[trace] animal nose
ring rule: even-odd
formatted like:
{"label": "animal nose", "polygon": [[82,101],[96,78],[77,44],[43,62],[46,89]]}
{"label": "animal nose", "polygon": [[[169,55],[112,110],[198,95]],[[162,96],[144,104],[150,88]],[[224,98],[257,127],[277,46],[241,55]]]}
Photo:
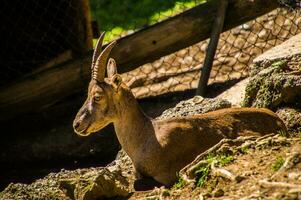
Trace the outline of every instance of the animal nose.
{"label": "animal nose", "polygon": [[76,131],[79,127],[81,125],[79,124],[81,123],[77,121],[76,124],[75,122],[73,126]]}

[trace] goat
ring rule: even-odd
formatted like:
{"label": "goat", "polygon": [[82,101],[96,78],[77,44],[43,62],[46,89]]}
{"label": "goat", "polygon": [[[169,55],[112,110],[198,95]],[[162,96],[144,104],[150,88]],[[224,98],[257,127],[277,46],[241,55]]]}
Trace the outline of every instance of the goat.
{"label": "goat", "polygon": [[[89,84],[87,98],[77,114],[73,123],[74,131],[81,136],[87,136],[94,132],[98,131],[113,122],[119,143],[132,160],[136,171],[143,177],[150,177],[163,184],[169,186],[176,181],[176,174],[185,166],[195,159],[196,156],[213,146],[224,138],[236,138],[240,136],[253,135],[258,136],[285,130],[286,128],[282,121],[271,111],[267,109],[251,108],[229,108],[198,115],[160,120],[154,120],[149,117],[142,111],[130,89],[122,80],[121,76],[117,72],[115,59],[109,58],[110,53],[116,42],[110,43],[100,54],[104,32],[99,39],[93,55],[92,64],[92,78]],[[107,67],[107,77],[105,77],[105,70]]]}

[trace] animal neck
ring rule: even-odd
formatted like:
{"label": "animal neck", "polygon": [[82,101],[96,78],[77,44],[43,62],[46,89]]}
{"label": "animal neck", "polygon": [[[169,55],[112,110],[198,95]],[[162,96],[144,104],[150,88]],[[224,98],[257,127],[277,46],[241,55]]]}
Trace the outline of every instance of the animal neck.
{"label": "animal neck", "polygon": [[114,123],[115,130],[119,141],[123,149],[127,152],[130,157],[134,156],[137,149],[145,144],[146,141],[150,138],[152,134],[154,134],[152,121],[150,117],[149,117],[143,112],[133,94],[129,91],[123,91],[122,95],[121,100],[115,103],[118,115],[116,120]]}

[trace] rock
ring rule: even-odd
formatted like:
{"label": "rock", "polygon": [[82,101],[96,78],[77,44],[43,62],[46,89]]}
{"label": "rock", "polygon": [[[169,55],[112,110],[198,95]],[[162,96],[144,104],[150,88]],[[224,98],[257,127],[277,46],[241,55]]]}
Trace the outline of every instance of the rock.
{"label": "rock", "polygon": [[233,86],[216,97],[222,99],[229,101],[232,105],[233,106],[237,106],[239,107],[242,103],[245,93],[245,89],[250,79],[246,78],[237,83]]}
{"label": "rock", "polygon": [[261,63],[260,65],[255,65],[251,70],[251,76],[246,88],[245,95],[243,102],[243,106],[250,107],[264,107],[272,109],[276,108],[282,104],[286,104],[299,102],[301,95],[301,74],[299,70],[301,70],[301,65],[296,69],[288,63],[290,61],[297,60],[301,60],[301,54],[298,56],[286,58],[288,60],[276,61],[270,64],[270,62]]}
{"label": "rock", "polygon": [[166,119],[170,118],[183,116],[187,116],[205,113],[216,110],[224,108],[228,108],[231,107],[231,103],[225,100],[218,98],[211,99],[209,98],[204,98],[200,96],[196,96],[191,99],[184,101],[182,101],[179,103],[173,108],[168,109],[163,112],[161,116],[160,116],[155,119]]}
{"label": "rock", "polygon": [[5,190],[0,193],[0,199],[11,199],[18,200],[29,199],[46,200],[50,199],[65,200],[71,199],[86,200],[90,200],[108,198],[119,196],[125,197],[129,195],[133,190],[134,170],[130,159],[122,150],[115,161],[106,167],[90,168],[80,169],[68,171],[67,169],[57,173],[52,173],[43,178],[36,181],[30,184],[10,184]]}
{"label": "rock", "polygon": [[86,200],[94,200],[104,198],[109,198],[117,196],[127,196],[129,193],[129,183],[126,178],[127,177],[122,176],[121,170],[117,168],[111,168],[111,170],[108,168],[101,168],[103,169],[89,171],[81,175],[74,178],[70,178],[63,180],[59,180],[60,186],[61,189],[66,191],[66,193],[71,199]]}
{"label": "rock", "polygon": [[269,61],[273,62],[277,60],[282,60],[292,56],[299,55],[301,52],[301,34],[299,34],[297,35],[292,37],[288,40],[279,45],[272,48],[259,56],[253,60],[253,63],[257,64],[257,65],[263,62],[265,62]]}
{"label": "rock", "polygon": [[243,106],[264,107],[275,109],[283,104],[294,104],[299,101],[301,94],[301,34],[298,34],[280,45],[273,48],[267,51],[255,59],[250,72],[250,79],[246,89],[245,97],[243,102]]}
{"label": "rock", "polygon": [[220,197],[224,196],[224,191],[221,189],[217,189],[217,190],[213,192],[213,197]]}
{"label": "rock", "polygon": [[277,110],[276,114],[282,119],[289,131],[296,132],[301,132],[301,111],[300,109],[296,109],[287,107],[285,107]]}

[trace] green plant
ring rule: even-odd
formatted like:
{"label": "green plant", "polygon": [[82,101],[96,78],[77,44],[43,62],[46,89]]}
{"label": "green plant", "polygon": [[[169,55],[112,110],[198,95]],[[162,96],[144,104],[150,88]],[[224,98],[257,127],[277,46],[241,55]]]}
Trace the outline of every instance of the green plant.
{"label": "green plant", "polygon": [[203,187],[207,181],[210,171],[210,165],[205,165],[207,166],[203,166],[198,169],[195,173],[197,177],[197,181],[196,183],[197,187]]}
{"label": "green plant", "polygon": [[106,31],[107,33],[104,39],[105,42],[108,42],[131,30],[137,30],[150,25],[174,15],[180,13],[186,9],[191,8],[201,3],[207,2],[204,0],[143,0],[139,1],[133,0],[116,0],[112,1],[108,0],[104,0],[100,1],[96,0],[90,0],[90,3],[92,18],[98,22],[101,31]]}
{"label": "green plant", "polygon": [[166,190],[162,191],[162,195],[163,197],[167,197],[171,196],[172,193],[171,192],[169,189],[164,189]]}
{"label": "green plant", "polygon": [[195,171],[196,179],[196,186],[199,187],[203,187],[206,183],[209,177],[211,168],[211,164],[214,162],[217,165],[221,167],[222,166],[224,166],[230,163],[234,160],[234,157],[230,155],[224,154],[219,155],[209,154],[205,159],[206,163],[205,161],[206,164],[202,165]]}
{"label": "green plant", "polygon": [[173,185],[172,189],[178,189],[182,188],[185,184],[185,182],[182,176],[179,176],[179,174],[177,174],[178,179],[176,183]]}
{"label": "green plant", "polygon": [[278,171],[283,165],[285,161],[283,157],[279,156],[279,158],[278,156],[272,166],[273,171]]}
{"label": "green plant", "polygon": [[220,166],[224,166],[230,163],[234,160],[233,156],[229,155],[222,155],[218,157],[218,163]]}
{"label": "green plant", "polygon": [[279,60],[281,61],[277,61],[273,63],[272,64],[273,67],[282,68],[286,67],[287,63],[287,61],[283,60]]}
{"label": "green plant", "polygon": [[291,135],[291,133],[285,130],[279,130],[278,133],[280,136],[285,137],[290,137]]}
{"label": "green plant", "polygon": [[241,147],[240,150],[243,154],[245,154],[249,151],[250,147],[249,145],[245,145]]}

